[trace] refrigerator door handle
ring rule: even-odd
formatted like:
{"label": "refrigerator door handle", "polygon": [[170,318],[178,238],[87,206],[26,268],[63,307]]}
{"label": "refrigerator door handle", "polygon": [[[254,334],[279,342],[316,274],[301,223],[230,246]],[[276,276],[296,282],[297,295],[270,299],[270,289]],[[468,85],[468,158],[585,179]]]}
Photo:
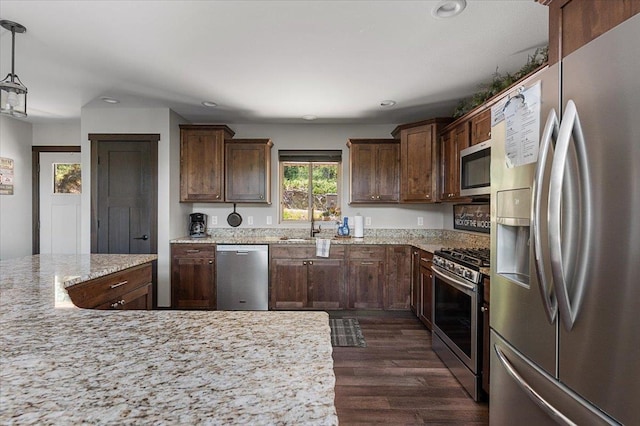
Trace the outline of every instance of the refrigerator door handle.
{"label": "refrigerator door handle", "polygon": [[554,147],[558,138],[559,122],[556,111],[552,107],[547,119],[541,140],[540,152],[533,183],[532,216],[531,225],[533,236],[533,249],[538,286],[542,297],[544,310],[549,323],[553,324],[557,315],[558,309],[557,300],[553,292],[552,283],[547,282],[547,276],[543,254],[541,230],[540,226],[543,222],[541,203],[544,189],[544,175],[547,161],[552,143]]}
{"label": "refrigerator door handle", "polygon": [[514,366],[509,361],[497,344],[494,344],[494,349],[498,359],[509,375],[527,395],[534,402],[558,423],[558,424],[570,426],[578,426],[534,390],[518,372]]}
{"label": "refrigerator door handle", "polygon": [[[559,308],[559,315],[564,326],[567,331],[571,330],[578,315],[588,276],[588,269],[591,250],[592,219],[591,204],[591,186],[584,137],[576,107],[573,101],[569,99],[560,126],[550,177],[548,216],[549,223],[548,232],[552,274],[554,282],[554,288]],[[562,189],[570,142],[573,135],[575,150],[578,166],[580,199],[581,207],[580,212],[580,234],[571,234],[571,238],[578,238],[580,243],[577,263],[574,276],[567,280],[563,259],[561,235],[562,231]],[[573,282],[573,288],[572,301],[569,297],[569,292],[567,281]],[[574,187],[572,191],[579,190]]]}

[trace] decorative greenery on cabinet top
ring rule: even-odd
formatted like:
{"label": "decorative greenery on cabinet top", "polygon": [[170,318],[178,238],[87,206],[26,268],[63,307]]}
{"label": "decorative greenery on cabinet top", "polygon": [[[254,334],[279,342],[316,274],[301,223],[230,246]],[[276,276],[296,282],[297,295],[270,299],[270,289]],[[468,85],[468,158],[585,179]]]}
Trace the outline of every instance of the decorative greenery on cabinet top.
{"label": "decorative greenery on cabinet top", "polygon": [[536,49],[533,55],[529,55],[526,64],[519,70],[513,74],[510,73],[502,74],[496,70],[491,82],[480,85],[480,90],[471,97],[460,101],[453,114],[453,118],[461,117],[486,101],[535,71],[548,61],[548,46],[545,47]]}

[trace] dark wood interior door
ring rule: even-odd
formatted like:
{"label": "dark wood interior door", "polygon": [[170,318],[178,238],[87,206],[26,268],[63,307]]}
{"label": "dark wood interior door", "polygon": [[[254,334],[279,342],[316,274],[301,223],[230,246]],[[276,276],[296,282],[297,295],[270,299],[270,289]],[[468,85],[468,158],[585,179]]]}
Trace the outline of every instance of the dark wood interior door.
{"label": "dark wood interior door", "polygon": [[160,135],[89,135],[92,142],[92,253],[157,253],[157,141]]}

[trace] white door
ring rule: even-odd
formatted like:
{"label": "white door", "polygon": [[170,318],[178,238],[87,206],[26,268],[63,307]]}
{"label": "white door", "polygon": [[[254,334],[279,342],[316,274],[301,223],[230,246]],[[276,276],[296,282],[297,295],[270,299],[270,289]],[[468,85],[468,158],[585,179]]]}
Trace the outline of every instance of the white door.
{"label": "white door", "polygon": [[80,252],[80,215],[81,183],[79,175],[80,171],[80,153],[76,152],[62,153],[40,152],[40,253],[45,254],[51,253],[60,254],[76,254]]}

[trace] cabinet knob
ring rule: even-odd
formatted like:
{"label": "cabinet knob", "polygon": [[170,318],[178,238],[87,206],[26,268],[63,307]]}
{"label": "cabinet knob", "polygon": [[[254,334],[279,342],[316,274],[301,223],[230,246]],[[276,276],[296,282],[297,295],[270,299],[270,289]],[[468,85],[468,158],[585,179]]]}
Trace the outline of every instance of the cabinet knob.
{"label": "cabinet knob", "polygon": [[264,199],[264,196],[262,195],[260,195],[260,199]]}
{"label": "cabinet knob", "polygon": [[487,307],[483,306],[482,305],[481,310],[483,313],[488,311],[489,309]]}
{"label": "cabinet knob", "polygon": [[309,265],[313,265],[313,261],[309,261],[308,263]]}
{"label": "cabinet knob", "polygon": [[220,199],[220,195],[218,193],[215,197],[216,199]]}
{"label": "cabinet knob", "polygon": [[307,262],[305,261],[303,261],[303,265],[307,265]]}
{"label": "cabinet knob", "polygon": [[213,264],[214,263],[213,260],[209,260],[208,262],[209,264]]}

